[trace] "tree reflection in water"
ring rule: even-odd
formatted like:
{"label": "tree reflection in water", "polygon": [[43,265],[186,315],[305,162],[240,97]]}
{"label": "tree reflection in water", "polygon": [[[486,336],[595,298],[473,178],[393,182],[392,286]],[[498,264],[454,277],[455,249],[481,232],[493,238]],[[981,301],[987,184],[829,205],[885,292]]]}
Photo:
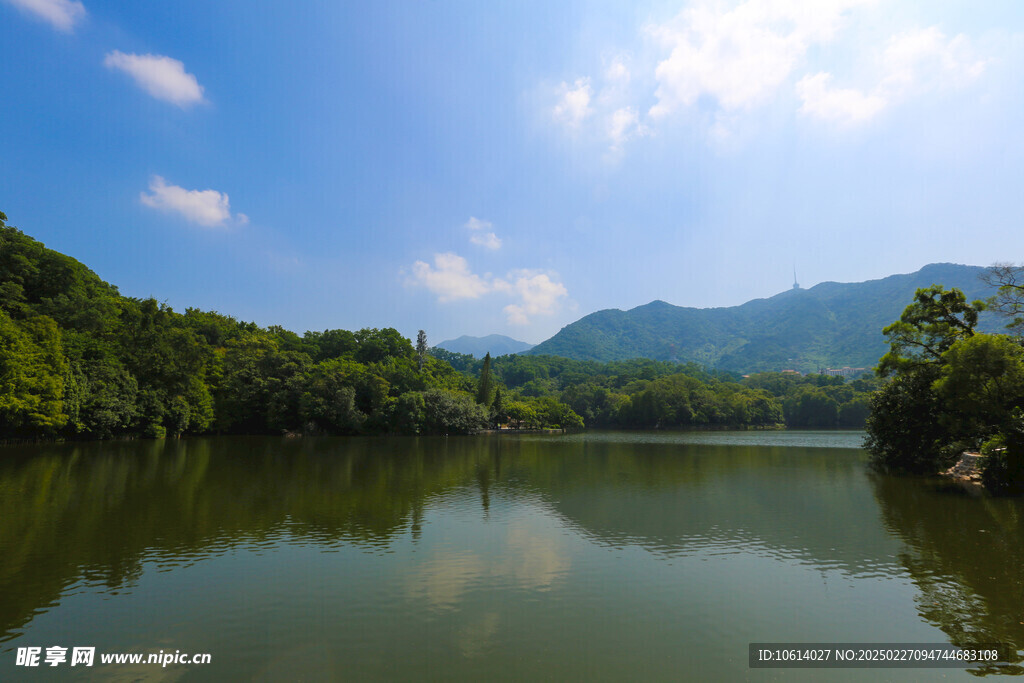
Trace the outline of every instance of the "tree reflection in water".
{"label": "tree reflection in water", "polygon": [[919,590],[919,614],[947,634],[952,644],[1004,643],[1017,652],[1010,667],[984,666],[970,671],[977,674],[1000,673],[1023,674],[1024,649],[1024,527],[1022,523],[1023,502],[1015,499],[998,499],[968,495],[964,490],[922,481],[876,475],[871,479],[887,527],[905,542],[907,549],[899,558]]}

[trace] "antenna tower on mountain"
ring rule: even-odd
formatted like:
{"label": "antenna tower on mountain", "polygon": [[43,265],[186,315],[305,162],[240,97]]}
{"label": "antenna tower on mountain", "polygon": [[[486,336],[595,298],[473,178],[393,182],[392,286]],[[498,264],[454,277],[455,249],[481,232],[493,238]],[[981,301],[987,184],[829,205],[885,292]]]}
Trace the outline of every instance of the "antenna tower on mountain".
{"label": "antenna tower on mountain", "polygon": [[794,276],[794,281],[792,289],[796,290],[800,289],[797,279],[795,265],[794,266],[793,270]]}

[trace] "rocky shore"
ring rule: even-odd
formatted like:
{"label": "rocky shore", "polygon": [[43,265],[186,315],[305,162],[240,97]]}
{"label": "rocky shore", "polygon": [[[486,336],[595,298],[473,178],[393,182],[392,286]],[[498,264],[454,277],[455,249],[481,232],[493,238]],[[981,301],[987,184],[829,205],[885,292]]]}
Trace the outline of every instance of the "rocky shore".
{"label": "rocky shore", "polygon": [[964,452],[961,456],[960,460],[952,467],[942,473],[943,476],[959,482],[981,484],[981,472],[983,465],[985,456],[979,453],[973,452]]}

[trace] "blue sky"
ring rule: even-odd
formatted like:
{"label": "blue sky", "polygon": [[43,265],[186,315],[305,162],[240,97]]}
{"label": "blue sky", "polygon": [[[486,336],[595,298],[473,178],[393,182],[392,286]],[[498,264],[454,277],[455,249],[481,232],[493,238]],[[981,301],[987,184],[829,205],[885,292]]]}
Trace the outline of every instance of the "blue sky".
{"label": "blue sky", "polygon": [[801,285],[877,278],[942,261],[980,265],[1024,259],[1021,180],[1024,176],[1024,6],[1016,2],[957,3],[842,0],[751,0],[732,2],[416,2],[332,3],[209,2],[137,3],[61,0],[0,0],[0,210],[28,234],[82,261],[129,296],[153,296],[179,310],[193,306],[292,329],[395,327],[411,338],[422,327],[433,343],[465,334],[501,333],[536,343],[592,310],[634,307],[658,298],[680,306],[728,306],[788,289],[795,265]]}

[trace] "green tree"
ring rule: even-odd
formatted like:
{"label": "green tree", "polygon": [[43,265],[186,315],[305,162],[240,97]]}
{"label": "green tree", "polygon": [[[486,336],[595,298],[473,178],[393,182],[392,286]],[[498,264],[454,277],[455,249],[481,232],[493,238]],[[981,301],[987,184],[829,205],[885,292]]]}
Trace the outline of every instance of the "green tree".
{"label": "green tree", "polygon": [[1001,431],[1005,432],[1011,428],[1013,411],[1024,404],[1024,349],[1004,335],[977,334],[971,337],[959,340],[944,353],[941,374],[934,383],[933,389],[943,403],[946,420],[952,432],[965,438],[981,440]]}
{"label": "green tree", "polygon": [[492,400],[492,394],[493,382],[491,374],[491,358],[489,352],[485,356],[479,379],[476,399],[478,403],[482,405],[488,409]]}
{"label": "green tree", "polygon": [[492,422],[499,425],[506,421],[506,417],[504,402],[500,387],[498,387],[495,392],[494,399],[491,406],[491,414]]}
{"label": "green tree", "polygon": [[582,418],[568,406],[551,397],[543,397],[536,403],[535,410],[540,426],[553,428],[576,429],[582,429],[584,425]]}
{"label": "green tree", "polygon": [[863,428],[870,413],[870,396],[865,394],[860,394],[854,396],[849,400],[839,405],[838,426]]}
{"label": "green tree", "polygon": [[987,300],[988,307],[1011,319],[1007,327],[1018,332],[1024,332],[1024,267],[1007,263],[999,263],[990,267],[982,277],[983,281],[997,289],[997,293]]}
{"label": "green tree", "polygon": [[518,429],[530,429],[540,427],[540,422],[539,417],[535,409],[529,405],[521,401],[511,401],[506,404],[505,409],[512,427]]}
{"label": "green tree", "polygon": [[391,424],[392,431],[402,434],[420,434],[426,422],[426,402],[423,392],[414,391],[404,393],[398,397],[392,413]]}
{"label": "green tree", "polygon": [[74,435],[95,438],[109,438],[127,433],[134,422],[137,411],[138,383],[124,367],[114,359],[101,357],[82,360],[74,365],[71,375],[78,405],[77,416],[71,427]]}
{"label": "green tree", "polygon": [[380,329],[372,328],[368,328],[357,331],[354,335],[357,346],[354,359],[361,363],[368,363],[381,362],[392,357],[401,357],[412,358],[414,353],[411,343],[393,328]]}
{"label": "green tree", "polygon": [[1011,421],[997,437],[998,447],[989,450],[982,474],[982,482],[988,490],[998,494],[1024,495],[1024,411],[1018,407],[1014,412]]}
{"label": "green tree", "polygon": [[416,344],[416,349],[418,360],[418,369],[422,372],[428,349],[427,340],[427,336],[424,330],[419,330],[418,332]]}
{"label": "green tree", "polygon": [[54,320],[45,316],[34,316],[18,324],[0,310],[0,433],[12,436],[30,436],[34,433],[52,435],[66,424],[68,417],[63,407],[64,379],[69,373],[68,362],[61,352],[60,335]]}
{"label": "green tree", "polygon": [[958,340],[973,335],[979,312],[984,309],[984,304],[978,301],[968,304],[962,291],[955,288],[946,290],[938,284],[918,289],[914,296],[914,302],[906,307],[899,320],[884,328],[883,333],[888,339],[890,350],[880,359],[879,372],[883,375],[910,371],[925,364],[940,364],[943,353]]}
{"label": "green tree", "polygon": [[485,409],[468,395],[436,389],[431,389],[423,394],[423,432],[430,434],[468,434],[483,428],[488,420]]}
{"label": "green tree", "polygon": [[910,373],[903,373],[894,377],[872,396],[870,403],[870,414],[866,422],[867,437],[865,443],[875,467],[885,471],[921,474],[933,474],[953,464],[957,455],[945,448],[950,443],[950,435],[942,421],[942,407],[931,386],[941,372],[937,366]]}
{"label": "green tree", "polygon": [[787,425],[797,427],[833,427],[837,426],[839,406],[836,401],[827,394],[822,388],[804,385],[796,392],[786,396],[784,407]]}
{"label": "green tree", "polygon": [[304,348],[314,361],[319,362],[325,360],[342,357],[352,357],[359,346],[354,333],[346,330],[334,329],[321,332],[313,332],[307,331],[304,336]]}
{"label": "green tree", "polygon": [[935,390],[935,385],[943,375],[947,352],[959,342],[973,338],[979,312],[985,308],[981,301],[968,304],[962,292],[956,289],[946,290],[938,284],[917,290],[913,300],[898,320],[883,330],[889,341],[890,349],[880,360],[879,375],[894,377],[872,399],[866,426],[868,434],[865,444],[878,468],[900,471],[933,474],[951,465],[966,438],[972,438],[950,419],[948,408]]}

